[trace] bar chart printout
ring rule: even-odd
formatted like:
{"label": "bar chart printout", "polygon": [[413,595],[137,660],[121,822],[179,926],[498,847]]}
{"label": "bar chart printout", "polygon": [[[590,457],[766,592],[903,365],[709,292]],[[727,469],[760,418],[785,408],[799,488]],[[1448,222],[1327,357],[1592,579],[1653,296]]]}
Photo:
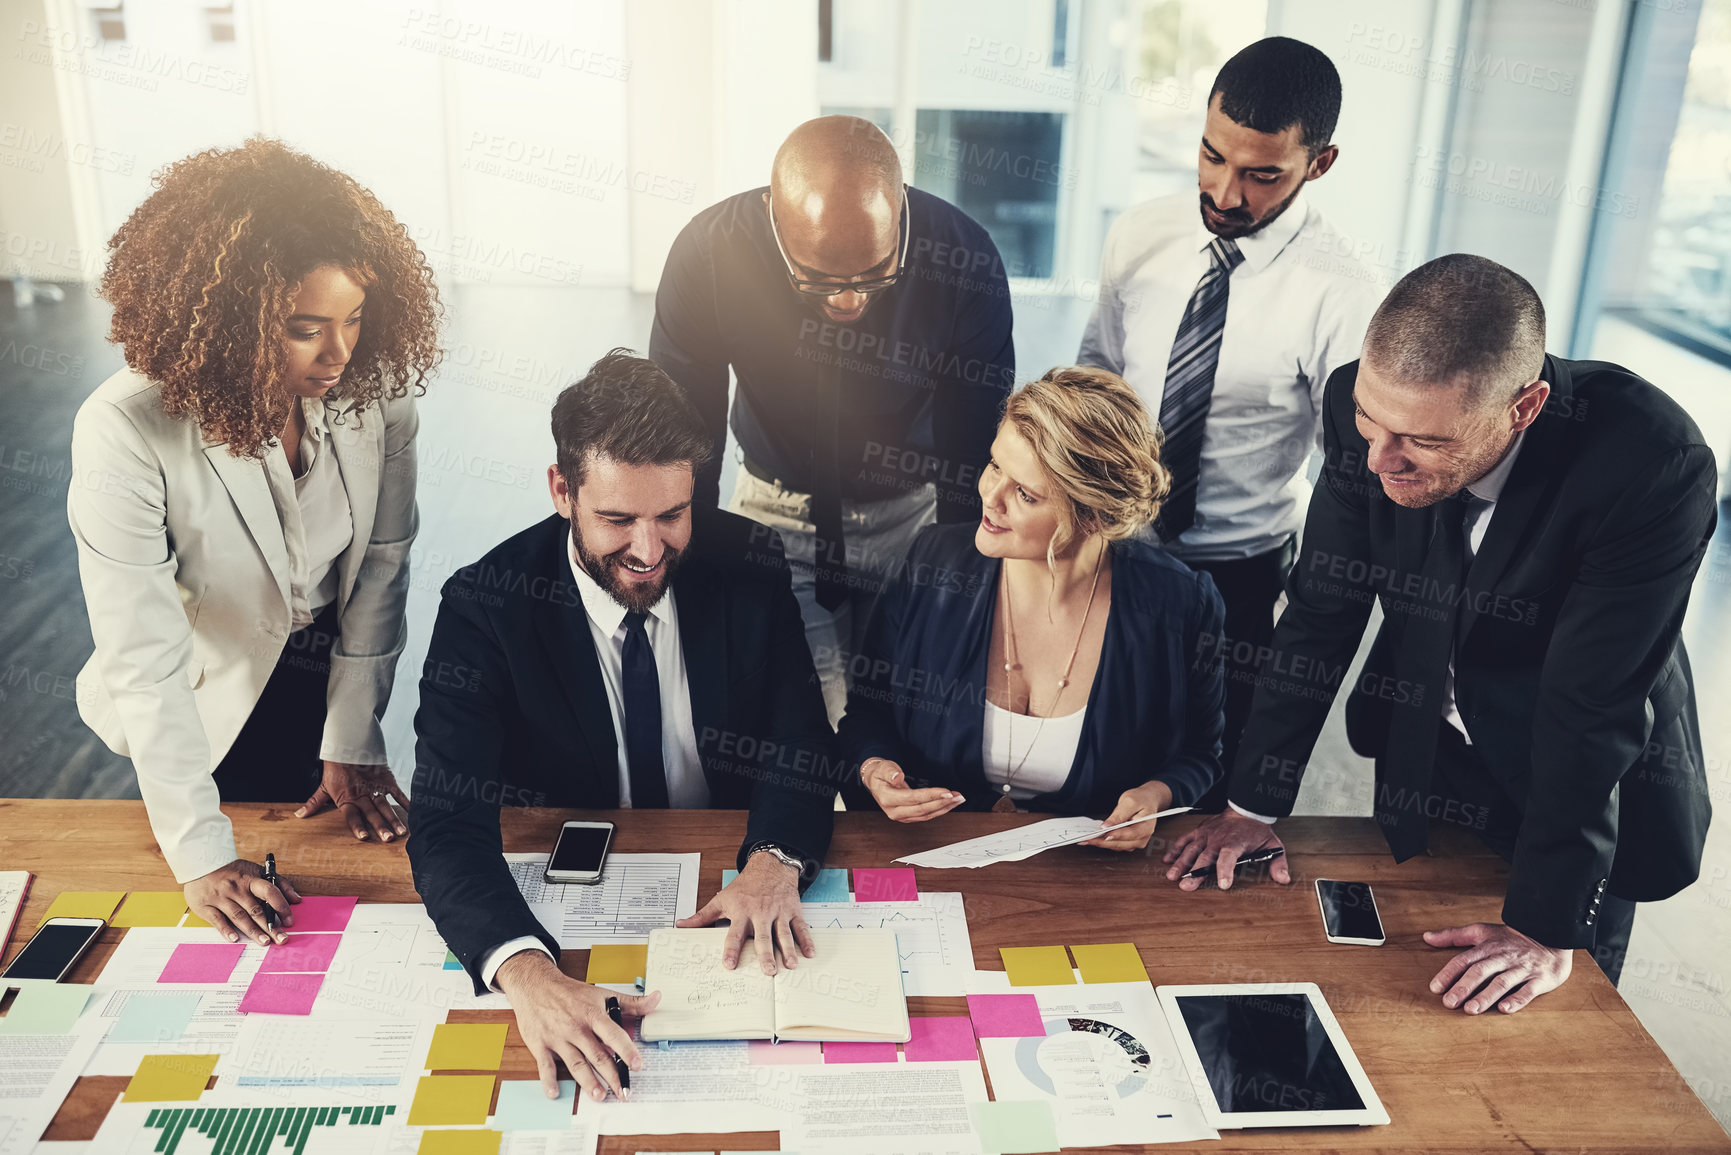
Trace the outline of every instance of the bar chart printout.
{"label": "bar chart printout", "polygon": [[[144,1134],[159,1133],[149,1151],[164,1155],[258,1155],[307,1155],[309,1143],[319,1128],[380,1127],[396,1108],[391,1105],[368,1106],[291,1107],[216,1107],[152,1108],[145,1119]],[[316,1154],[321,1145],[314,1143],[311,1149]]]}

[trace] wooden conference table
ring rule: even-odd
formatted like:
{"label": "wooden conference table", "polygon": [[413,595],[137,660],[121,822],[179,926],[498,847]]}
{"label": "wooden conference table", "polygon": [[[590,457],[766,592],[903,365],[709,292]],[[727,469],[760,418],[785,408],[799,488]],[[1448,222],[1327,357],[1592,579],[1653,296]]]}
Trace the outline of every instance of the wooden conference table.
{"label": "wooden conference table", "polygon": [[[1570,981],[1514,1016],[1447,1011],[1427,983],[1449,955],[1422,944],[1423,930],[1498,918],[1507,867],[1468,835],[1441,840],[1434,856],[1396,865],[1368,819],[1309,818],[1281,823],[1297,879],[1290,888],[1263,881],[1227,892],[1180,893],[1164,879],[1157,857],[1071,848],[977,870],[918,871],[920,888],[963,892],[977,968],[999,970],[999,946],[1135,942],[1154,984],[1313,981],[1320,986],[1394,1122],[1390,1126],[1222,1132],[1222,1142],[1188,1145],[1209,1152],[1362,1150],[1476,1154],[1500,1150],[1638,1153],[1731,1151],[1731,1142],[1584,951],[1577,953]],[[16,953],[55,895],[64,890],[160,890],[174,887],[138,802],[0,800],[0,869],[29,869],[37,875],[7,958]],[[229,804],[240,854],[260,862],[268,849],[303,893],[359,894],[363,902],[417,902],[403,845],[359,844],[335,814],[296,821],[291,805]],[[506,811],[504,843],[509,852],[548,849],[562,820],[602,816],[619,822],[615,851],[702,851],[699,906],[716,892],[744,834],[744,812],[623,812],[599,815],[549,810]],[[831,866],[883,866],[899,855],[1034,820],[1024,815],[954,814],[935,824],[897,825],[876,814],[840,814],[828,861]],[[1389,939],[1382,948],[1331,945],[1324,939],[1310,879],[1321,876],[1373,882]],[[45,1135],[48,1140],[90,1140],[125,1078],[81,1077]],[[601,1152],[777,1149],[776,1133],[603,1138]],[[108,930],[71,979],[91,982],[124,931]],[[502,1074],[533,1078],[534,1064],[512,1028]],[[915,1013],[966,1013],[961,998],[914,998]],[[588,953],[566,951],[561,969],[581,978]],[[1188,816],[1163,824],[1156,840],[1180,833],[1197,819]],[[509,1020],[509,1014],[454,1012],[452,1018]]]}

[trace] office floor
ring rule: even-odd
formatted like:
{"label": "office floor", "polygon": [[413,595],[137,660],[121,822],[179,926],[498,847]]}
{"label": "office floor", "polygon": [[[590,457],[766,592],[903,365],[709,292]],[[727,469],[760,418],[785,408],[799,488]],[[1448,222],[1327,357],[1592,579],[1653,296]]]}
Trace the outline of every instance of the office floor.
{"label": "office floor", "polygon": [[[0,797],[138,797],[129,762],[103,748],[78,719],[72,680],[92,649],[65,509],[72,416],[86,395],[122,364],[118,350],[106,343],[106,308],[72,285],[65,301],[16,309],[0,280],[0,661]],[[475,287],[458,288],[448,300],[447,359],[422,402],[418,495],[424,524],[413,558],[409,612],[411,637],[385,728],[399,768],[410,759],[414,686],[443,580],[501,538],[550,512],[543,476],[551,455],[546,420],[554,395],[596,357],[617,344],[644,350],[653,308],[649,298],[620,289]],[[1701,882],[1669,901],[1641,906],[1621,989],[1624,996],[1720,1122],[1731,1124],[1731,863],[1731,825],[1723,815],[1712,827]],[[1731,646],[1731,530],[1729,509],[1698,579],[1684,630],[1694,667],[1713,798],[1729,814],[1731,793]],[[1308,814],[1367,814],[1370,803],[1369,766],[1347,749],[1338,708],[1316,751],[1297,809]],[[1017,299],[1017,349],[1023,376],[1072,360],[1087,302],[1059,297]]]}

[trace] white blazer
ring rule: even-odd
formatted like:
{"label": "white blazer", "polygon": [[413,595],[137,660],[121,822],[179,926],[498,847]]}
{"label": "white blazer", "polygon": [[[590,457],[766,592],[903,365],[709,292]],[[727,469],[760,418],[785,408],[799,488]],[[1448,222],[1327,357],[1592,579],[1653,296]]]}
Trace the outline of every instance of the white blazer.
{"label": "white blazer", "polygon": [[[68,509],[95,648],[76,681],[80,714],[111,750],[132,757],[153,832],[176,881],[186,883],[236,859],[235,841],[211,775],[232,745],[270,678],[290,632],[290,569],[285,538],[261,461],[233,457],[224,444],[207,444],[195,420],[167,417],[155,382],[124,368],[92,392],[74,419]],[[419,524],[415,500],[417,413],[412,395],[365,411],[331,401],[330,440],[353,514],[353,541],[337,561],[340,636],[333,650],[321,757],[364,765],[388,762],[381,724],[404,641],[409,552]]]}

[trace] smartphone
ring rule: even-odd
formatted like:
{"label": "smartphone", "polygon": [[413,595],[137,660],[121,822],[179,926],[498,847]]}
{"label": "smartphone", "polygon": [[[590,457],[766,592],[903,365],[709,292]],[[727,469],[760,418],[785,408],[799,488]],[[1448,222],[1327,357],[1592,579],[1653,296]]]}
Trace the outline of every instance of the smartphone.
{"label": "smartphone", "polygon": [[1385,943],[1385,934],[1369,883],[1340,881],[1318,878],[1315,883],[1327,941],[1340,944],[1379,946]]}
{"label": "smartphone", "polygon": [[46,921],[32,937],[20,953],[0,975],[3,979],[28,979],[62,981],[107,925],[104,919],[56,917]]}
{"label": "smartphone", "polygon": [[611,822],[597,822],[571,821],[564,824],[544,870],[544,880],[553,883],[595,884],[601,880],[615,827]]}

